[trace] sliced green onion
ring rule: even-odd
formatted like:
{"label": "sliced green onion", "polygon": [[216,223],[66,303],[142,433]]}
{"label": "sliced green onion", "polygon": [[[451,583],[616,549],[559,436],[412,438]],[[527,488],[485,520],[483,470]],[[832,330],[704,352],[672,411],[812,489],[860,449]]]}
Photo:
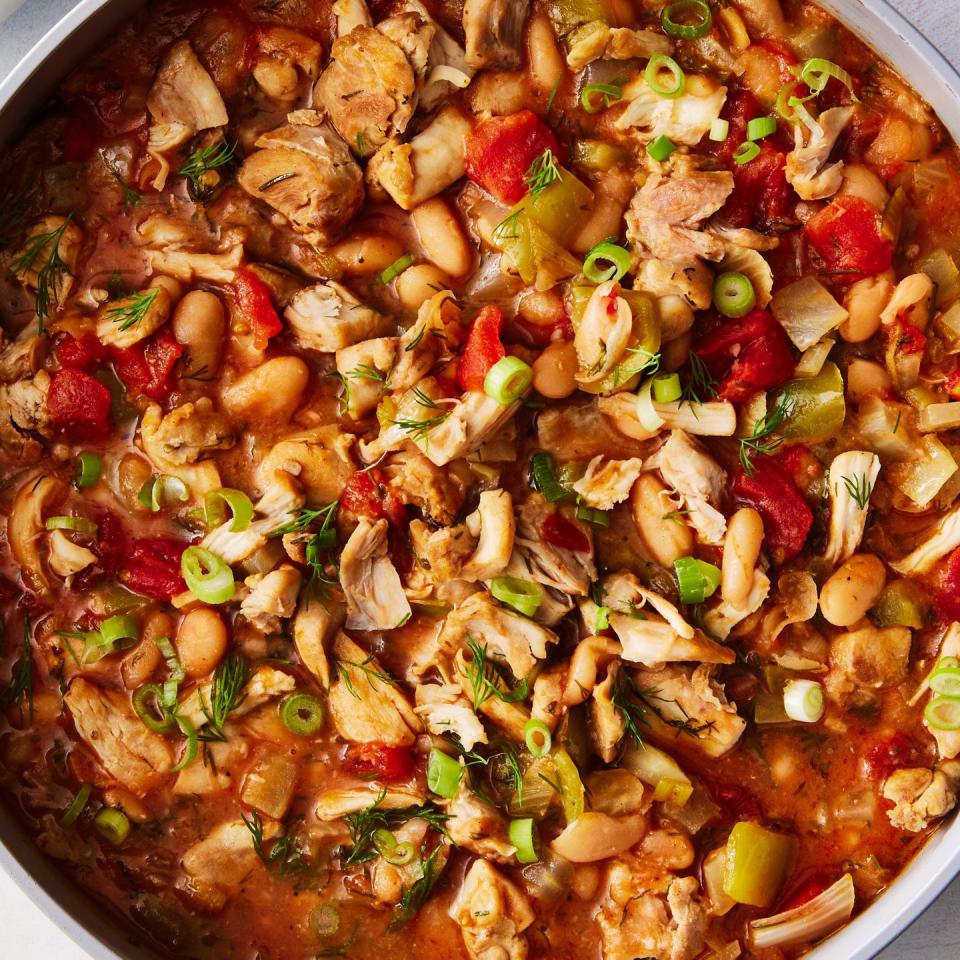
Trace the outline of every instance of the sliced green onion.
{"label": "sliced green onion", "polygon": [[[582,108],[589,114],[596,114],[600,109],[609,107],[612,102],[619,101],[622,97],[622,87],[615,84],[608,84],[599,83],[586,85],[582,90],[580,99]],[[594,105],[594,95],[600,96],[600,101]]]}
{"label": "sliced green onion", "polygon": [[941,657],[929,680],[929,686],[936,693],[952,698],[960,698],[960,662],[954,657]]}
{"label": "sliced green onion", "polygon": [[[583,272],[587,279],[598,285],[607,281],[619,281],[627,272],[630,266],[631,257],[628,251],[611,240],[604,240],[593,247],[586,255],[583,265]],[[597,261],[604,261],[610,263],[608,267],[602,268],[597,265]]]}
{"label": "sliced green onion", "polygon": [[57,529],[92,535],[96,535],[98,528],[97,524],[85,517],[71,516],[54,516],[48,518],[45,523],[46,530],[52,531]]}
{"label": "sliced green onion", "polygon": [[657,431],[665,424],[665,420],[661,417],[654,407],[651,393],[652,389],[652,379],[647,379],[637,392],[636,412],[639,423],[647,431]]}
{"label": "sliced green onion", "polygon": [[591,507],[582,503],[578,502],[576,509],[576,518],[591,523],[598,526],[608,527],[610,523],[610,512]]}
{"label": "sliced green onion", "polygon": [[542,603],[543,591],[539,583],[533,581],[510,576],[499,576],[492,579],[490,583],[490,593],[498,600],[510,606],[526,616],[533,616]]}
{"label": "sliced green onion", "polygon": [[511,819],[508,830],[508,837],[510,842],[516,849],[517,860],[522,864],[536,863],[540,858],[540,848],[538,831],[533,818]]}
{"label": "sliced green onion", "polygon": [[241,532],[248,527],[254,515],[254,508],[250,499],[243,491],[230,488],[222,488],[207,492],[205,499],[205,506],[206,524],[208,528],[222,524],[226,520],[223,515],[222,504],[226,504],[230,511],[232,519],[229,532]]}
{"label": "sliced green onion", "polygon": [[673,561],[678,582],[680,601],[685,604],[700,604],[714,593],[719,585],[720,579],[720,570],[714,565],[690,556],[685,556]]}
{"label": "sliced green onion", "polygon": [[199,546],[190,546],[184,552],[181,559],[181,572],[189,590],[202,602],[215,605],[227,602],[234,596],[236,588],[232,570],[228,564],[210,550]]}
{"label": "sliced green onion", "polygon": [[161,702],[170,714],[175,716],[176,712],[179,687],[186,676],[185,670],[169,637],[161,636],[154,641],[164,659],[170,675],[163,683],[161,691]]}
{"label": "sliced green onion", "polygon": [[713,289],[713,300],[715,308],[724,316],[730,318],[740,318],[753,310],[756,304],[756,295],[751,280],[743,274],[734,272],[726,272],[721,274],[716,278]]}
{"label": "sliced green onion", "polygon": [[682,392],[679,375],[675,373],[654,377],[652,387],[654,400],[658,403],[669,403],[680,399]]}
{"label": "sliced green onion", "polygon": [[746,132],[748,141],[755,141],[763,139],[771,135],[776,132],[777,126],[776,118],[768,116],[754,118],[748,121]]}
{"label": "sliced green onion", "polygon": [[114,615],[103,621],[100,625],[100,633],[105,643],[114,645],[123,640],[135,641],[139,639],[140,631],[136,620],[128,615]]}
{"label": "sliced green onion", "polygon": [[938,730],[949,731],[960,730],[960,699],[951,698],[937,695],[929,701],[924,711],[924,717],[929,726]]}
{"label": "sliced green onion", "polygon": [[[798,99],[794,95],[797,85],[795,82],[788,82],[782,86],[778,92],[774,105],[774,109],[778,116],[792,124],[796,124],[800,122],[801,118],[795,109],[791,104]],[[812,95],[798,102],[802,102],[811,98],[816,95]]]}
{"label": "sliced green onion", "polygon": [[99,833],[114,846],[120,846],[129,835],[131,828],[130,821],[122,811],[111,808],[104,808],[99,811],[94,819],[94,824]]}
{"label": "sliced green onion", "polygon": [[377,829],[373,835],[373,843],[376,850],[385,861],[393,865],[402,866],[412,862],[415,855],[415,849],[412,843],[408,841],[398,843],[393,833],[385,829]]}
{"label": "sliced green onion", "polygon": [[[661,97],[674,98],[681,96],[685,89],[685,74],[677,62],[672,58],[663,54],[656,54],[650,58],[644,73],[644,77],[648,86]],[[665,71],[669,72],[672,76],[673,82],[671,86],[664,85],[660,79],[660,74]]]}
{"label": "sliced green onion", "polygon": [[87,805],[92,789],[91,784],[83,784],[60,819],[60,824],[64,827],[69,827],[77,820]]}
{"label": "sliced green onion", "polygon": [[143,485],[137,495],[137,499],[140,504],[148,510],[152,510],[153,490],[157,477],[152,475]]}
{"label": "sliced green onion", "polygon": [[386,285],[390,283],[397,276],[416,263],[416,257],[411,254],[405,254],[399,258],[381,272],[379,277],[381,284]]}
{"label": "sliced green onion", "polygon": [[823,689],[820,683],[806,679],[796,679],[787,681],[784,687],[783,694],[784,710],[788,717],[799,722],[814,723],[820,720],[823,715],[825,703]]}
{"label": "sliced green onion", "polygon": [[760,148],[756,143],[749,141],[745,141],[738,146],[732,155],[734,162],[740,165],[745,165],[757,157],[761,152]]}
{"label": "sliced green onion", "polygon": [[673,141],[664,135],[661,135],[647,145],[647,153],[653,159],[659,162],[665,161],[677,148]]}
{"label": "sliced green onion", "polygon": [[159,733],[168,733],[176,727],[176,721],[164,703],[162,688],[157,684],[147,684],[137,689],[132,700],[134,709],[143,724],[153,731]]}
{"label": "sliced green onion", "polygon": [[728,120],[719,118],[715,118],[711,123],[709,134],[709,140],[716,142],[723,142],[728,138],[729,134],[730,125]]}
{"label": "sliced green onion", "polygon": [[310,736],[316,733],[324,725],[325,715],[323,703],[316,697],[300,692],[287,695],[280,703],[279,709],[280,719],[288,730],[298,736]]}
{"label": "sliced green onion", "polygon": [[524,729],[524,737],[527,748],[532,755],[537,758],[545,756],[550,752],[552,745],[552,734],[547,724],[540,720],[532,718],[526,722]]}
{"label": "sliced green onion", "polygon": [[519,400],[528,390],[532,381],[532,368],[519,358],[514,356],[506,356],[500,360],[487,372],[484,382],[484,392],[500,404],[506,406]]}
{"label": "sliced green onion", "polygon": [[150,509],[154,512],[159,512],[164,505],[173,503],[175,501],[184,502],[189,499],[189,491],[183,480],[170,475],[158,475],[152,487]]}
{"label": "sliced green onion", "polygon": [[181,731],[187,739],[183,755],[178,763],[169,769],[171,773],[179,772],[192,764],[196,758],[198,751],[198,733],[192,722],[187,718],[181,715],[175,715],[175,720]]}
{"label": "sliced green onion", "polygon": [[336,907],[328,903],[315,906],[308,916],[308,923],[315,935],[321,938],[326,938],[334,935],[339,931],[341,924],[341,916]]}
{"label": "sliced green onion", "polygon": [[548,502],[558,502],[573,493],[557,481],[554,471],[553,460],[549,453],[540,452],[533,455],[530,461],[532,486],[541,493]]}
{"label": "sliced green onion", "polygon": [[427,768],[427,783],[430,790],[437,795],[447,798],[453,798],[457,793],[464,768],[460,764],[458,760],[441,751],[434,748],[429,752]]}
{"label": "sliced green onion", "polygon": [[832,77],[843,83],[855,101],[859,102],[854,90],[852,77],[846,70],[831,61],[821,58],[813,58],[806,61],[800,70],[800,78],[815,95],[823,91]]}
{"label": "sliced green onion", "polygon": [[83,452],[78,455],[78,472],[74,483],[78,489],[89,488],[97,483],[101,474],[101,459],[96,453],[88,452]]}
{"label": "sliced green onion", "polygon": [[[687,39],[695,39],[705,36],[711,28],[713,20],[712,13],[708,4],[705,0],[679,0],[664,8],[661,17],[661,22],[664,32],[671,37]],[[691,14],[696,14],[699,19],[693,23],[680,22],[680,18]]]}

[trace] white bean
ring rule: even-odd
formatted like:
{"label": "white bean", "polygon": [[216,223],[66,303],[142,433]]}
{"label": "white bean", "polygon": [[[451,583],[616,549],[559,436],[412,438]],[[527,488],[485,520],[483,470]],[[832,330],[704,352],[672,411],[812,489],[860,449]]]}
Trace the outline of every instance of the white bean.
{"label": "white bean", "polygon": [[529,72],[533,86],[541,94],[550,93],[562,79],[565,73],[565,60],[558,47],[553,27],[548,17],[542,13],[537,13],[530,19],[527,38]]}
{"label": "white bean", "polygon": [[654,473],[644,473],[638,478],[631,491],[630,499],[633,518],[638,534],[653,560],[665,568],[670,569],[674,561],[680,557],[690,555],[693,550],[693,533],[681,515],[671,517],[676,511],[670,500],[668,489]]}
{"label": "white bean", "polygon": [[340,262],[345,276],[366,276],[380,273],[392,264],[404,254],[404,248],[400,241],[392,237],[380,234],[350,237],[331,248],[329,252]]}
{"label": "white bean", "polygon": [[876,333],[881,323],[881,314],[893,295],[894,285],[885,273],[859,280],[850,287],[844,298],[844,305],[850,315],[839,327],[840,334],[846,342],[857,343],[866,341]]}
{"label": "white bean", "polygon": [[198,606],[187,612],[181,621],[176,635],[176,650],[187,676],[194,678],[203,677],[210,673],[222,659],[226,651],[228,639],[227,629],[219,613],[210,607]]}
{"label": "white bean", "polygon": [[761,515],[753,508],[741,508],[730,517],[724,541],[721,575],[721,595],[725,601],[735,604],[741,604],[746,600],[753,583],[754,573],[762,542],[764,530]]}
{"label": "white bean", "polygon": [[298,357],[288,356],[274,358],[242,375],[223,392],[223,401],[229,413],[242,417],[283,420],[289,419],[299,405],[309,380],[309,369],[304,361]]}
{"label": "white bean", "polygon": [[883,562],[873,554],[855,554],[833,573],[823,585],[820,595],[820,610],[826,620],[835,626],[848,627],[860,620],[875,603],[886,583],[886,574]]}
{"label": "white bean", "polygon": [[411,212],[410,217],[417,231],[425,256],[440,269],[452,277],[463,277],[468,271],[473,261],[473,252],[458,218],[442,198],[435,197],[422,203]]}
{"label": "white bean", "polygon": [[397,278],[395,282],[397,296],[404,308],[415,313],[421,305],[439,292],[450,287],[450,280],[442,271],[432,264],[416,264],[403,271]]}
{"label": "white bean", "polygon": [[194,290],[187,293],[177,304],[172,321],[174,335],[177,341],[187,349],[191,371],[202,371],[205,377],[214,378],[218,373],[222,356],[226,324],[224,308],[219,298],[209,291]]}

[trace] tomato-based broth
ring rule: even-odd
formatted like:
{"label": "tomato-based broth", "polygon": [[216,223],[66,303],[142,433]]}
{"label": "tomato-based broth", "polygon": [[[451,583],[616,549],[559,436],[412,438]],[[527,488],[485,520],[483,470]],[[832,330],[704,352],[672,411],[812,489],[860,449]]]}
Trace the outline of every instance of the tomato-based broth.
{"label": "tomato-based broth", "polygon": [[336,1],[152,3],[76,68],[0,162],[0,509],[3,513],[0,768],[4,798],[47,855],[163,953],[194,958],[400,957],[780,960],[801,954],[879,897],[956,804],[960,780],[960,169],[955,146],[930,108],[885,63],[813,3],[790,0]]}

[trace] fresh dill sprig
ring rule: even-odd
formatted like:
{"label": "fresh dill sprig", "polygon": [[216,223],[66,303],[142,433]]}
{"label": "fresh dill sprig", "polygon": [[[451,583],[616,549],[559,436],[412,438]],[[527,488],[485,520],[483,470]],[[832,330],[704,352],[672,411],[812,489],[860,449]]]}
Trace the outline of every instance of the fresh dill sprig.
{"label": "fresh dill sprig", "polygon": [[660,367],[661,357],[660,353],[653,353],[641,347],[629,347],[626,352],[634,355],[632,362],[619,364],[614,371],[613,387],[616,387],[638,375],[653,375],[657,373]]}
{"label": "fresh dill sprig", "polygon": [[529,693],[529,681],[525,678],[521,679],[512,690],[505,690],[500,687],[501,679],[499,674],[489,661],[486,646],[481,646],[473,637],[468,637],[467,646],[471,655],[471,660],[466,669],[465,675],[471,687],[474,709],[478,709],[481,705],[492,697],[508,703],[520,702],[526,699]]}
{"label": "fresh dill sprig", "polygon": [[315,510],[304,508],[298,508],[290,511],[292,519],[271,532],[270,537],[278,537],[288,534],[305,532],[317,522],[321,522],[323,530],[329,529],[333,515],[340,501],[334,501],[325,507]]}
{"label": "fresh dill sprig", "polygon": [[264,846],[263,825],[258,811],[254,810],[250,818],[241,812],[241,818],[251,834],[253,847],[257,855],[268,869],[277,868],[279,876],[283,878],[306,868],[307,864],[293,834],[288,833],[274,839],[268,853]]}
{"label": "fresh dill sprig", "polygon": [[276,176],[265,182],[258,187],[258,192],[263,192],[280,183],[298,176],[296,172],[291,171]]}
{"label": "fresh dill sprig", "polygon": [[374,679],[391,686],[397,686],[397,681],[387,674],[373,667],[368,666],[374,659],[371,653],[364,661],[356,661],[334,657],[332,661],[335,673],[342,680],[348,691],[355,699],[362,699],[358,691],[357,691],[345,666],[349,666],[365,674],[369,685],[374,688]]}
{"label": "fresh dill sprig", "polygon": [[558,92],[561,80],[558,78],[550,92],[546,105],[545,114],[549,115],[555,101],[556,96]]}
{"label": "fresh dill sprig", "polygon": [[24,617],[24,627],[20,654],[13,666],[10,679],[4,688],[0,689],[0,711],[4,711],[14,706],[18,709],[20,724],[24,723],[25,713],[31,724],[34,716],[33,685],[33,668],[30,625],[28,620]]}
{"label": "fresh dill sprig", "polygon": [[418,912],[428,899],[439,876],[438,859],[443,844],[437,844],[429,855],[424,859],[421,852],[420,868],[422,875],[404,890],[399,901],[394,907],[388,926],[388,930],[395,931],[403,929]]}
{"label": "fresh dill sprig", "polygon": [[697,353],[691,351],[689,355],[689,372],[686,383],[683,387],[681,395],[680,406],[684,403],[697,404],[705,402],[705,398],[709,400],[715,399],[717,395],[716,387],[717,383],[704,362]]}
{"label": "fresh dill sprig", "polygon": [[199,194],[204,193],[205,187],[202,181],[206,174],[228,165],[233,161],[238,144],[222,140],[195,151],[190,154],[178,173],[188,179],[194,191]]}
{"label": "fresh dill sprig", "polygon": [[123,201],[123,212],[126,213],[141,202],[142,196],[139,192],[130,186],[117,171],[111,169],[110,172],[121,188]]}
{"label": "fresh dill sprig", "polygon": [[624,670],[620,669],[617,673],[613,688],[611,701],[616,710],[620,713],[624,723],[624,729],[620,739],[629,736],[636,747],[643,747],[643,738],[641,727],[647,724],[646,718],[648,711],[642,699],[643,694]]}
{"label": "fresh dill sprig", "polygon": [[448,409],[444,409],[419,388],[415,387],[413,391],[418,405],[430,410],[439,412],[432,416],[422,419],[407,418],[395,419],[390,422],[408,432],[415,441],[426,440],[430,431],[444,422],[451,415],[452,411]]}
{"label": "fresh dill sprig", "polygon": [[197,691],[202,711],[208,722],[208,729],[199,734],[199,739],[224,741],[223,727],[229,714],[243,702],[246,695],[244,690],[248,677],[248,664],[242,654],[234,653],[220,663],[215,671],[209,693],[209,705],[204,699],[202,691]]}
{"label": "fresh dill sprig", "polygon": [[524,179],[528,187],[529,195],[536,198],[548,187],[561,179],[562,174],[553,151],[548,148],[533,160],[524,175]]}
{"label": "fresh dill sprig", "polygon": [[868,504],[873,491],[874,485],[868,481],[867,474],[860,474],[853,477],[842,477],[843,483],[849,495],[857,504],[860,510],[865,510]]}
{"label": "fresh dill sprig", "polygon": [[[337,574],[336,558],[332,554],[337,544],[337,532],[333,524],[340,501],[334,501],[319,510],[299,508],[290,512],[293,518],[270,533],[271,537],[299,534],[309,534],[304,550],[305,560],[311,571],[306,588],[306,597],[316,596],[324,606],[331,598],[330,588],[338,583],[338,576],[331,576],[330,570]],[[319,520],[320,526],[318,530],[311,530]]]}
{"label": "fresh dill sprig", "polygon": [[446,836],[445,822],[449,816],[431,805],[411,806],[397,809],[385,808],[382,804],[387,795],[386,788],[382,788],[372,804],[354,813],[345,815],[343,819],[349,830],[351,847],[342,860],[343,865],[369,862],[378,856],[374,836],[380,829],[393,830],[412,819],[421,819]]}
{"label": "fresh dill sprig", "polygon": [[[38,319],[38,332],[42,333],[52,305],[60,306],[60,290],[65,276],[71,276],[69,268],[60,255],[60,243],[73,215],[69,214],[61,225],[53,230],[30,238],[25,245],[22,252],[11,264],[11,271],[14,275],[22,277],[31,270],[36,270],[36,287],[35,314]],[[35,265],[43,253],[43,260],[39,268]]]}
{"label": "fresh dill sprig", "polygon": [[492,238],[496,243],[501,244],[506,240],[513,239],[517,239],[519,235],[517,228],[519,224],[519,219],[522,209],[516,209],[501,220],[494,228],[492,232]]}
{"label": "fresh dill sprig", "polygon": [[347,373],[347,377],[354,379],[363,379],[381,383],[385,383],[385,376],[378,370],[370,364],[360,363],[357,367]]}
{"label": "fresh dill sprig", "polygon": [[791,414],[793,404],[791,395],[788,390],[783,395],[776,408],[755,420],[750,437],[740,438],[739,460],[744,473],[749,477],[753,477],[755,470],[752,458],[755,455],[773,455],[783,443],[783,438],[775,435],[785,419]]}
{"label": "fresh dill sprig", "polygon": [[678,509],[664,514],[661,519],[675,523],[682,526],[687,526],[688,522],[684,518],[684,516],[689,515],[690,511],[685,509]]}
{"label": "fresh dill sprig", "polygon": [[463,753],[464,760],[467,767],[492,767],[493,777],[498,784],[509,786],[517,796],[518,803],[522,803],[523,793],[523,780],[524,772],[517,749],[511,743],[503,742],[496,751],[486,757],[475,750]]}
{"label": "fresh dill sprig", "polygon": [[106,311],[103,318],[119,325],[119,331],[124,331],[138,324],[143,320],[154,303],[160,291],[160,287],[154,287],[144,291],[133,294],[127,298],[127,302],[118,304]]}

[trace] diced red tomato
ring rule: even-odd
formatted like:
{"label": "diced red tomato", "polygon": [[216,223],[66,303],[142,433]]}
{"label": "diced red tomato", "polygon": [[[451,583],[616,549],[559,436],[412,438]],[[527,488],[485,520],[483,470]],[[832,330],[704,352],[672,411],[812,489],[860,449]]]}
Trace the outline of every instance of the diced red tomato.
{"label": "diced red tomato", "polygon": [[513,204],[521,200],[528,190],[525,175],[536,158],[550,148],[561,164],[567,157],[553,132],[528,109],[514,114],[494,117],[477,123],[468,137],[466,151],[466,170],[468,177],[503,203]]}
{"label": "diced red tomato", "polygon": [[266,348],[269,339],[281,332],[283,324],[273,305],[269,287],[252,271],[242,269],[237,271],[231,285],[234,293],[236,309],[250,330],[256,347],[262,349]]}
{"label": "diced red tomato", "polygon": [[738,784],[730,783],[716,783],[710,785],[710,792],[716,803],[721,806],[728,817],[739,820],[757,816],[761,814],[761,807],[755,795],[746,788]]}
{"label": "diced red tomato", "polygon": [[835,199],[811,218],[803,229],[809,246],[823,262],[825,272],[837,274],[839,281],[852,283],[861,275],[872,275],[888,269],[892,265],[893,245],[882,233],[881,217],[875,209],[863,199],[853,196],[842,196]]}
{"label": "diced red tomato", "polygon": [[462,390],[483,391],[485,376],[493,366],[505,356],[505,349],[500,339],[500,335],[504,319],[500,307],[486,304],[479,312],[470,328],[465,346],[457,364],[457,377]]}
{"label": "diced red tomato", "polygon": [[129,550],[129,537],[125,526],[116,514],[104,507],[96,512],[94,518],[98,525],[97,539],[91,548],[98,557],[100,569],[115,576],[119,572]]}
{"label": "diced red tomato", "polygon": [[378,743],[350,744],[345,757],[345,769],[357,776],[385,781],[395,781],[408,780],[413,776],[415,768],[413,754],[409,748]]}
{"label": "diced red tomato", "polygon": [[168,601],[187,589],[181,573],[181,556],[188,545],[184,542],[161,537],[135,540],[129,553],[123,563],[120,579],[130,590],[158,600]]}
{"label": "diced red tomato", "polygon": [[395,495],[384,486],[378,470],[368,470],[355,472],[347,481],[341,494],[339,503],[342,510],[357,516],[363,516],[373,519],[386,519],[395,525],[402,526],[406,521],[406,515],[403,504]]}
{"label": "diced red tomato", "polygon": [[766,311],[757,309],[739,319],[725,321],[697,341],[692,349],[708,368],[712,376],[719,381],[717,389],[719,399],[738,402],[762,390],[766,390],[784,383],[793,374],[795,362],[789,337],[773,316]]}
{"label": "diced red tomato", "polygon": [[867,751],[864,762],[868,776],[875,781],[883,781],[896,769],[915,766],[921,761],[922,753],[915,742],[905,733],[898,731],[891,736],[876,744]]}
{"label": "diced red tomato", "polygon": [[799,907],[818,896],[831,886],[835,880],[827,876],[820,874],[804,881],[787,897],[783,901],[778,911],[781,912]]}
{"label": "diced red tomato", "polygon": [[73,441],[85,441],[101,439],[107,436],[111,429],[110,411],[111,407],[111,397],[106,387],[89,374],[79,369],[63,368],[53,375],[47,397],[47,408],[52,424],[57,427],[64,438]]}
{"label": "diced red tomato", "polygon": [[960,547],[949,555],[938,576],[935,593],[935,600],[937,611],[944,622],[960,619]]}
{"label": "diced red tomato", "polygon": [[86,333],[78,338],[68,335],[56,346],[56,357],[61,366],[91,372],[95,369],[109,357],[109,351],[93,333]]}
{"label": "diced red tomato", "polygon": [[183,352],[183,348],[175,339],[169,327],[165,327],[150,337],[122,350],[114,349],[113,353],[117,374],[130,392],[135,395],[144,395],[160,403],[169,397],[176,385],[174,373],[177,361]]}
{"label": "diced red tomato", "polygon": [[589,552],[591,548],[590,540],[585,533],[558,511],[554,511],[544,520],[541,526],[541,536],[549,543],[561,548],[577,552]]}
{"label": "diced red tomato", "polygon": [[795,198],[785,176],[786,155],[767,140],[760,144],[760,154],[747,164],[735,164],[733,168],[735,186],[720,215],[734,226],[754,228],[766,232],[781,224],[793,221]]}
{"label": "diced red tomato", "polygon": [[82,103],[74,106],[62,128],[61,139],[64,160],[69,163],[83,163],[91,156],[95,147],[102,136],[102,125],[93,110],[87,105]]}
{"label": "diced red tomato", "polygon": [[764,539],[768,547],[782,552],[784,560],[790,559],[802,550],[813,521],[812,510],[794,481],[780,465],[766,457],[759,456],[754,459],[753,477],[739,470],[734,480],[733,491],[738,502],[754,508],[760,513],[764,524]]}

